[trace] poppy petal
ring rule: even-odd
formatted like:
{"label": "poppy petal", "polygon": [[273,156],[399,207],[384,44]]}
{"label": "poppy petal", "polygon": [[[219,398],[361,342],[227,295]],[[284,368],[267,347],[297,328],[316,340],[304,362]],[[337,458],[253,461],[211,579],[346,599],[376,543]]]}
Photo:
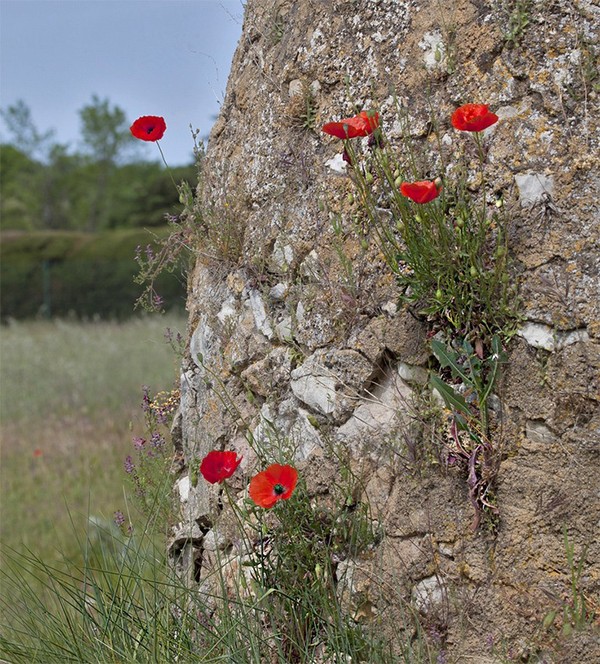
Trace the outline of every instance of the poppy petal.
{"label": "poppy petal", "polygon": [[441,185],[437,181],[418,181],[413,183],[403,182],[400,186],[400,190],[401,194],[419,204],[424,204],[433,200],[438,196],[441,190]]}
{"label": "poppy petal", "polygon": [[219,483],[233,475],[242,460],[242,456],[238,458],[236,452],[230,451],[219,451],[213,450],[206,455],[202,461],[200,467],[200,471],[204,478],[210,483]]}
{"label": "poppy petal", "polygon": [[371,111],[361,111],[359,114],[351,118],[343,119],[337,122],[332,122],[325,124],[322,128],[323,132],[341,139],[348,139],[368,136],[374,132],[379,126],[379,114]]}
{"label": "poppy petal", "polygon": [[268,509],[272,507],[280,500],[287,500],[292,494],[295,488],[297,482],[298,474],[296,469],[288,465],[273,464],[264,471],[253,477],[250,483],[249,490],[249,494],[252,500],[259,506]]}
{"label": "poppy petal", "polygon": [[496,123],[499,119],[497,115],[489,111],[488,105],[482,104],[465,104],[454,111],[451,118],[452,125],[457,129],[463,131],[477,132],[482,131]]}
{"label": "poppy petal", "polygon": [[160,140],[163,136],[166,130],[166,124],[164,118],[160,116],[142,116],[135,120],[131,126],[130,130],[133,136],[141,140],[154,142]]}

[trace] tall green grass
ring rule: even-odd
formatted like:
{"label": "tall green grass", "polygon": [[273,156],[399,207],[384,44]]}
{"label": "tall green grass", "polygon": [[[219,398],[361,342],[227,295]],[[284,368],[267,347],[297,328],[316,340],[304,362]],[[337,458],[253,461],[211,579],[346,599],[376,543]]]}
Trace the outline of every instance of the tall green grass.
{"label": "tall green grass", "polygon": [[[265,664],[432,663],[435,657],[409,607],[398,612],[397,638],[384,638],[378,620],[363,624],[340,605],[333,559],[373,554],[379,535],[367,507],[348,504],[355,478],[342,476],[340,486],[331,487],[331,508],[313,506],[303,480],[290,501],[267,514],[253,503],[222,495],[238,532],[231,534],[239,549],[215,550],[216,564],[196,579],[196,568],[185,571],[195,578],[177,577],[181,564],[168,565],[164,539],[159,539],[161,505],[174,480],[167,471],[154,484],[156,504],[146,502],[145,516],[131,511],[124,488],[123,457],[131,451],[132,432],[143,433],[143,417],[139,404],[142,383],[150,384],[152,392],[172,386],[177,361],[162,339],[165,322],[174,328],[178,321],[152,320],[119,324],[34,323],[14,325],[2,331],[2,426],[4,436],[2,474],[2,539],[0,575],[0,660],[18,664],[107,663],[154,662]],[[129,534],[111,521],[115,509],[122,509],[135,525]]]}
{"label": "tall green grass", "polygon": [[48,563],[66,558],[81,560],[80,548],[74,537],[74,529],[79,532],[86,528],[91,516],[100,523],[110,523],[115,509],[125,509],[123,459],[131,449],[133,435],[143,431],[143,416],[140,406],[144,383],[156,391],[171,387],[177,376],[177,359],[164,338],[164,328],[183,329],[182,319],[156,317],[120,323],[81,323],[64,321],[13,323],[0,329],[0,409],[2,441],[0,480],[0,536],[3,546],[22,551],[28,548],[34,556]]}

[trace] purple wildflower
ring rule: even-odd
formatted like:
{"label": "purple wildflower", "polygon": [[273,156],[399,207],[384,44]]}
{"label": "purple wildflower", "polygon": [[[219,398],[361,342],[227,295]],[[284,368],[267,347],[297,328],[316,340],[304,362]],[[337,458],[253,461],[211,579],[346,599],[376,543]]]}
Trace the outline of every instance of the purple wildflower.
{"label": "purple wildflower", "polygon": [[131,474],[134,470],[135,467],[131,456],[129,454],[125,459],[124,463],[124,467],[125,471],[127,474]]}
{"label": "purple wildflower", "polygon": [[121,527],[125,522],[125,518],[122,512],[123,511],[118,510],[114,512],[114,523],[119,527]]}
{"label": "purple wildflower", "polygon": [[147,386],[143,386],[142,410],[147,413],[150,409],[150,406],[149,387]]}
{"label": "purple wildflower", "polygon": [[146,442],[146,439],[141,437],[134,437],[133,440],[133,444],[136,450],[142,450]]}
{"label": "purple wildflower", "polygon": [[156,448],[160,448],[164,446],[165,442],[165,440],[163,436],[158,432],[153,432],[150,439],[151,444]]}

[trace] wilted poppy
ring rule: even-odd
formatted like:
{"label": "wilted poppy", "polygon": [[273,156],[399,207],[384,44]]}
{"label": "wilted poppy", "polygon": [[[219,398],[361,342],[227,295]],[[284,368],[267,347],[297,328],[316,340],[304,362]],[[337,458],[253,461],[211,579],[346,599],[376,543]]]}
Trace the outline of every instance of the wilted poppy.
{"label": "wilted poppy", "polygon": [[441,181],[439,178],[433,181],[418,181],[413,183],[403,182],[400,187],[401,194],[419,204],[423,204],[431,201],[437,197],[442,189]]}
{"label": "wilted poppy", "polygon": [[213,450],[207,454],[200,464],[200,471],[204,478],[210,483],[219,483],[228,478],[233,474],[242,460],[242,456],[238,458],[236,452],[230,451],[219,451]]}
{"label": "wilted poppy", "polygon": [[280,500],[287,500],[292,494],[296,485],[298,477],[297,470],[291,466],[287,465],[272,464],[264,471],[258,474],[251,479],[249,489],[249,494],[252,500],[259,506],[267,509],[271,508]]}
{"label": "wilted poppy", "polygon": [[348,139],[368,136],[374,132],[379,126],[379,113],[371,111],[362,111],[353,118],[344,119],[338,122],[331,122],[324,125],[322,129],[323,132],[341,139]]}
{"label": "wilted poppy", "polygon": [[154,142],[160,140],[163,136],[166,130],[166,124],[164,118],[159,116],[142,116],[134,121],[130,128],[130,130],[133,136],[141,140]]}
{"label": "wilted poppy", "polygon": [[479,132],[489,127],[498,121],[498,116],[489,111],[488,105],[482,104],[465,104],[454,111],[451,118],[452,125],[457,129],[462,131]]}

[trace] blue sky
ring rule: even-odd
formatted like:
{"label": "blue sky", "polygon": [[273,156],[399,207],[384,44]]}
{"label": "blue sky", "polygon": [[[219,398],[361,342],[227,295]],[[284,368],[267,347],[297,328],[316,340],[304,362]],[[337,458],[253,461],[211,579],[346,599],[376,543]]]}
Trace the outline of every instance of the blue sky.
{"label": "blue sky", "polygon": [[[79,109],[90,103],[93,93],[121,107],[131,121],[142,115],[163,115],[168,128],[161,143],[167,161],[173,166],[191,162],[193,145],[189,124],[207,135],[223,99],[231,61],[242,28],[243,4],[242,0],[0,0],[0,107],[5,108],[22,98],[30,108],[38,130],[56,129],[56,141],[76,147],[79,139]],[[143,144],[139,156],[151,160],[160,159],[154,144]],[[0,121],[0,141],[10,137]]]}

